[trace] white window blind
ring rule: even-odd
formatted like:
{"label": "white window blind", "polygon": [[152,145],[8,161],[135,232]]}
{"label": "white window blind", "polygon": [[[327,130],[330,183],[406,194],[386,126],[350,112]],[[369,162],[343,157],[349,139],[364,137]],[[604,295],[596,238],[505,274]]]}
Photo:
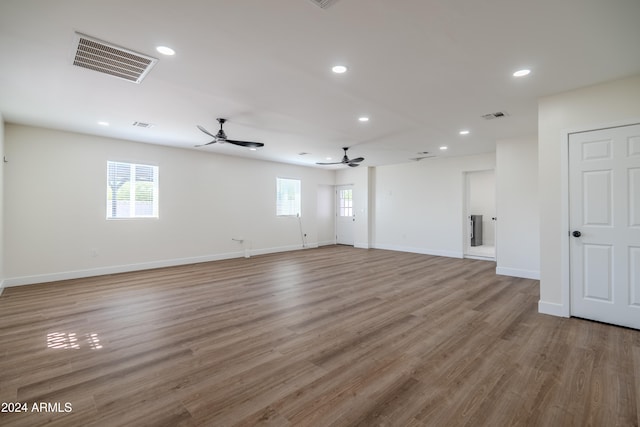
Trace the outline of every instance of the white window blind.
{"label": "white window blind", "polygon": [[297,179],[277,178],[276,181],[276,211],[277,216],[292,216],[301,215],[301,181]]}
{"label": "white window blind", "polygon": [[107,219],[134,218],[158,218],[158,166],[107,161]]}

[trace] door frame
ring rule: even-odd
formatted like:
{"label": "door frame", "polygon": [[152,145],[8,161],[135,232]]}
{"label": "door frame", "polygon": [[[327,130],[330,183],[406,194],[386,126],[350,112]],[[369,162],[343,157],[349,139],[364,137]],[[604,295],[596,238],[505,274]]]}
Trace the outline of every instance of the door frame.
{"label": "door frame", "polygon": [[[561,241],[561,296],[562,302],[555,307],[546,302],[543,310],[539,305],[539,312],[564,317],[571,317],[571,306],[570,243],[571,239],[570,232],[569,185],[569,143],[570,135],[574,134],[634,125],[640,124],[640,118],[633,120],[624,120],[613,122],[574,128],[566,128],[561,131],[561,144],[559,144],[561,153],[561,232],[566,233]],[[544,275],[541,270],[542,279]]]}
{"label": "door frame", "polygon": [[470,206],[471,202],[470,179],[471,175],[475,173],[493,172],[494,176],[494,214],[497,218],[497,191],[496,187],[497,183],[496,174],[496,168],[463,171],[463,211],[462,254],[463,258],[486,260],[497,262],[498,249],[497,234],[498,221],[494,221],[494,231],[493,235],[494,247],[494,252],[493,257],[482,257],[469,254],[470,247],[470,242],[468,237],[470,233]]}

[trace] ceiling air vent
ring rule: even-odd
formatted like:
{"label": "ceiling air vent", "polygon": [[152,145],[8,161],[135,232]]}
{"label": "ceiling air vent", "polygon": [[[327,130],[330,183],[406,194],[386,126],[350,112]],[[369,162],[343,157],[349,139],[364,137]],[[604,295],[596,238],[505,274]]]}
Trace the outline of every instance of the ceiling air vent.
{"label": "ceiling air vent", "polygon": [[156,63],[158,59],[117,46],[83,34],[75,32],[73,65],[110,75],[116,77],[139,84]]}
{"label": "ceiling air vent", "polygon": [[336,2],[338,0],[310,0],[310,1],[318,6],[323,9],[326,9]]}
{"label": "ceiling air vent", "polygon": [[153,124],[143,122],[135,121],[131,124],[135,127],[146,128],[150,128],[154,126]]}
{"label": "ceiling air vent", "polygon": [[491,113],[482,115],[481,117],[486,120],[490,120],[498,118],[508,117],[510,115],[506,112],[494,112],[496,113]]}

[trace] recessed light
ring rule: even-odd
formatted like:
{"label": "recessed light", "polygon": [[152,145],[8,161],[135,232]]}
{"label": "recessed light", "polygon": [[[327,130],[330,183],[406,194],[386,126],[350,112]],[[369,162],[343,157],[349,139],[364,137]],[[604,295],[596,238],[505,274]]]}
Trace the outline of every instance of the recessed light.
{"label": "recessed light", "polygon": [[332,157],[326,157],[326,160],[332,160]]}
{"label": "recessed light", "polygon": [[448,149],[448,147],[446,146],[442,146],[438,148],[441,150],[443,150],[443,151]]}
{"label": "recessed light", "polygon": [[458,133],[461,135],[467,135],[471,132],[468,130],[462,130]]}
{"label": "recessed light", "polygon": [[334,73],[340,74],[344,73],[347,71],[347,67],[342,65],[337,65],[331,68]]}
{"label": "recessed light", "polygon": [[102,126],[109,126],[109,123],[105,121],[99,121],[98,124]]}
{"label": "recessed light", "polygon": [[250,147],[249,150],[252,151],[257,151],[257,148],[253,147]]}
{"label": "recessed light", "polygon": [[175,54],[175,51],[172,49],[168,47],[164,46],[158,46],[156,49],[158,52],[164,55],[171,56]]}
{"label": "recessed light", "polygon": [[529,73],[530,75],[531,70],[527,69],[522,69],[513,73],[513,76],[516,77],[520,77],[527,76]]}
{"label": "recessed light", "polygon": [[369,121],[369,117],[363,116],[361,118],[360,116],[358,120],[361,122],[367,122]]}

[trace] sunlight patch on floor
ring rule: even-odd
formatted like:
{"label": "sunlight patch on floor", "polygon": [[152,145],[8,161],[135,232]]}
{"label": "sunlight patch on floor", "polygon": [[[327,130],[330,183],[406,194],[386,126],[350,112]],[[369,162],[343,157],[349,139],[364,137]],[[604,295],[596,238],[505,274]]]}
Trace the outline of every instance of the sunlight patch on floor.
{"label": "sunlight patch on floor", "polygon": [[75,332],[54,332],[47,334],[47,348],[58,349],[80,349],[81,347],[88,347],[93,350],[101,349],[102,347],[97,333],[86,333],[83,337],[79,337]]}

